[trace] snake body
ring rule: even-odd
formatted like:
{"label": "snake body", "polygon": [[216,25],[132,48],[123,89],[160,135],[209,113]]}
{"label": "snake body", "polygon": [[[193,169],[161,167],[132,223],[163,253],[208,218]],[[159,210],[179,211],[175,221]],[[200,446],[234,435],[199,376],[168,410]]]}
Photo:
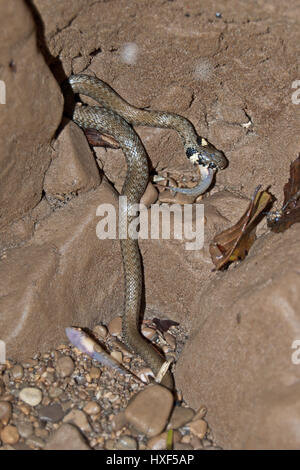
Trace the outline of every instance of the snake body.
{"label": "snake body", "polygon": [[[129,104],[122,98],[108,85],[96,77],[85,75],[73,75],[68,80],[73,92],[86,95],[97,101],[102,106],[75,106],[72,117],[73,121],[83,128],[93,128],[110,135],[117,140],[126,158],[127,166],[127,172],[122,194],[127,197],[127,206],[123,210],[127,211],[120,219],[120,225],[125,220],[127,237],[120,240],[124,272],[125,286],[125,302],[122,320],[122,328],[123,340],[128,347],[142,357],[151,368],[156,376],[164,363],[163,357],[140,335],[138,326],[141,306],[142,290],[142,274],[141,259],[137,240],[131,238],[127,231],[134,216],[130,215],[132,205],[139,203],[148,183],[149,174],[147,156],[144,146],[132,126],[139,125],[174,129],[180,134],[187,157],[192,161],[202,165],[206,172],[200,189],[203,193],[210,184],[215,170],[225,168],[227,161],[224,155],[197,135],[192,124],[185,118],[176,114],[157,111],[150,111],[137,108]],[[173,379],[171,374],[168,370],[161,383],[172,390],[173,387]],[[119,231],[124,230],[124,227],[119,227]],[[170,188],[174,190],[185,188]]]}

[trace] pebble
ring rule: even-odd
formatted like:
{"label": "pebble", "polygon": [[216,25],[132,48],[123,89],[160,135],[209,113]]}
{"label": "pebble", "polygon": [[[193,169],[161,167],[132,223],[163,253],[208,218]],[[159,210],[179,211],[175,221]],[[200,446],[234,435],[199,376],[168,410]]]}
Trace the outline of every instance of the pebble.
{"label": "pebble", "polygon": [[157,334],[155,329],[148,327],[142,327],[141,331],[142,331],[143,336],[146,337],[149,341],[153,340],[156,335]]}
{"label": "pebble", "polygon": [[179,443],[175,443],[173,447],[173,450],[194,450],[191,444],[187,444],[178,442]]}
{"label": "pebble", "polygon": [[122,353],[119,351],[112,351],[110,355],[120,363],[122,363],[123,357]]}
{"label": "pebble", "polygon": [[99,405],[94,401],[89,401],[85,406],[83,409],[84,412],[89,415],[98,415],[101,411],[101,409]]}
{"label": "pebble", "polygon": [[16,427],[11,425],[8,425],[2,429],[0,435],[0,437],[3,443],[12,445],[17,443],[18,442],[20,437],[18,431]]}
{"label": "pebble", "polygon": [[49,388],[48,393],[50,398],[57,398],[62,395],[63,391],[62,389],[54,385],[51,385]]}
{"label": "pebble", "polygon": [[64,412],[60,404],[52,404],[50,405],[41,407],[38,412],[40,420],[42,421],[51,422],[55,422],[53,423],[60,421],[64,416]]}
{"label": "pebble", "polygon": [[168,332],[165,332],[164,334],[164,338],[167,342],[171,348],[175,350],[176,348],[176,341],[174,336]]}
{"label": "pebble", "polygon": [[96,379],[100,378],[101,374],[101,370],[100,369],[96,367],[93,367],[91,368],[89,373],[92,380],[96,380]]}
{"label": "pebble", "polygon": [[91,432],[91,427],[89,423],[86,414],[82,411],[77,409],[73,409],[75,410],[71,410],[64,418],[63,421],[64,423],[68,423],[72,422],[73,423],[83,432]]}
{"label": "pebble", "polygon": [[5,392],[5,385],[2,379],[0,377],[0,396],[4,394]]}
{"label": "pebble", "polygon": [[44,448],[46,450],[89,450],[90,448],[86,442],[78,429],[74,426],[70,424],[62,424],[59,429],[55,431]]}
{"label": "pebble", "polygon": [[17,380],[19,380],[23,378],[24,372],[24,367],[23,369],[22,365],[17,364],[12,368],[10,372],[12,377]]}
{"label": "pebble", "polygon": [[112,439],[107,439],[104,444],[105,450],[115,450],[114,440]]}
{"label": "pebble", "polygon": [[21,421],[17,423],[17,428],[19,433],[21,437],[26,439],[27,438],[31,436],[33,432],[33,427],[31,423],[26,421]]}
{"label": "pebble", "polygon": [[127,435],[123,435],[117,440],[116,445],[116,449],[121,450],[136,450],[138,446],[136,440],[132,437]]}
{"label": "pebble", "polygon": [[11,418],[12,412],[12,404],[6,401],[0,401],[0,422],[5,426],[8,424]]}
{"label": "pebble", "polygon": [[26,444],[31,447],[36,448],[44,448],[46,444],[40,437],[36,436],[33,435],[26,440]]}
{"label": "pebble", "polygon": [[112,420],[111,423],[112,429],[115,431],[121,430],[122,428],[126,426],[127,422],[124,410],[116,415],[114,415]]}
{"label": "pebble", "polygon": [[173,405],[173,394],[167,389],[159,385],[149,385],[142,391],[138,393],[128,405],[125,411],[125,415],[128,422],[134,426],[139,431],[143,433],[148,437],[152,437],[162,432],[166,425]]}
{"label": "pebble", "polygon": [[192,420],[195,414],[194,410],[190,408],[188,408],[176,406],[173,411],[170,419],[168,425],[167,429],[177,429]]}
{"label": "pebble", "polygon": [[190,430],[192,434],[193,434],[200,439],[203,439],[207,431],[207,422],[201,419],[200,420],[192,421],[189,425]]}
{"label": "pebble", "polygon": [[68,377],[73,373],[75,366],[73,361],[71,357],[67,356],[63,356],[58,359],[56,368],[57,374],[61,377]]}
{"label": "pebble", "polygon": [[94,334],[99,336],[104,339],[106,338],[108,333],[107,328],[103,325],[97,325],[93,328],[93,332]]}
{"label": "pebble", "polygon": [[122,329],[122,318],[120,317],[115,317],[115,318],[111,320],[108,326],[108,329],[109,333],[113,336],[117,336],[121,335]]}
{"label": "pebble", "polygon": [[30,387],[26,387],[21,390],[19,397],[22,401],[31,406],[36,406],[41,402],[42,398],[42,393],[40,389]]}
{"label": "pebble", "polygon": [[147,443],[147,448],[151,450],[166,450],[167,436],[167,432],[164,432],[160,434],[149,439]]}
{"label": "pebble", "polygon": [[206,405],[202,405],[198,410],[195,415],[193,419],[193,421],[195,421],[201,419],[205,417],[207,413],[207,409]]}
{"label": "pebble", "polygon": [[140,201],[140,203],[146,205],[144,206],[149,207],[157,201],[158,197],[158,192],[155,186],[150,182],[149,182],[143,195]]}

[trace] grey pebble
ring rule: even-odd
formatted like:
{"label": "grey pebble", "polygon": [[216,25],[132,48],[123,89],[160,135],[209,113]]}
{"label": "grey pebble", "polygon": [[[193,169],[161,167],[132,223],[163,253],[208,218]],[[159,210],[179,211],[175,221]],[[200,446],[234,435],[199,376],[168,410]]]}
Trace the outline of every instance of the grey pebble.
{"label": "grey pebble", "polygon": [[43,406],[38,410],[39,417],[41,421],[52,422],[54,423],[60,421],[64,416],[64,412],[60,404],[51,404],[53,405]]}
{"label": "grey pebble", "polygon": [[16,424],[19,433],[21,437],[26,439],[32,435],[33,431],[33,427],[31,423],[29,422],[23,421],[21,421]]}

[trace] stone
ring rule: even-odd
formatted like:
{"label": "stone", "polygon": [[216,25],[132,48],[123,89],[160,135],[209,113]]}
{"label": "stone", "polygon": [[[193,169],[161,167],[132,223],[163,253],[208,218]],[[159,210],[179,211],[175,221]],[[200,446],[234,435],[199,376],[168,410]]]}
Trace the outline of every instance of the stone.
{"label": "stone", "polygon": [[55,144],[56,155],[46,173],[44,183],[44,188],[48,201],[50,198],[53,204],[60,202],[65,199],[81,192],[85,192],[96,188],[100,183],[100,179],[99,170],[85,136],[82,130],[73,122],[69,120],[64,126]]}
{"label": "stone", "polygon": [[152,437],[162,432],[166,426],[173,404],[173,397],[171,392],[167,389],[158,385],[149,385],[146,389],[138,393],[128,405],[125,411],[125,415],[128,422],[132,425],[139,431],[145,433],[147,437]]}
{"label": "stone", "polygon": [[46,450],[89,450],[90,448],[79,431],[76,427],[70,424],[62,424],[59,429],[54,432],[47,443],[44,448]]}
{"label": "stone", "polygon": [[186,407],[175,406],[172,413],[168,424],[167,429],[177,429],[192,420],[195,415],[195,413],[193,409]]}
{"label": "stone", "polygon": [[[0,17],[0,30],[5,32],[5,40],[1,41],[0,51],[1,61],[1,80],[6,86],[5,104],[1,101],[0,139],[1,149],[0,165],[2,169],[1,173],[0,196],[0,209],[1,229],[11,222],[22,217],[27,212],[37,205],[41,198],[43,186],[43,179],[50,162],[52,154],[50,142],[60,122],[63,108],[63,99],[58,85],[37,46],[36,26],[30,10],[25,2],[12,1],[1,4]],[[29,73],[26,64],[30,64],[35,73]],[[14,139],[10,139],[12,129],[14,129]],[[29,238],[31,234],[30,229],[24,239]]]}
{"label": "stone", "polygon": [[114,317],[110,322],[108,326],[108,330],[109,332],[112,336],[116,336],[121,335],[122,329],[122,318],[120,317]]}
{"label": "stone", "polygon": [[200,439],[202,439],[205,437],[207,430],[208,427],[206,421],[205,421],[201,419],[199,420],[192,421],[189,425],[189,428],[192,433],[193,434]]}
{"label": "stone", "polygon": [[50,422],[56,423],[57,422],[63,419],[64,415],[64,412],[60,404],[56,403],[52,404],[47,405],[49,406],[43,406],[38,410],[38,414],[41,421]]}
{"label": "stone", "polygon": [[[97,189],[72,200],[64,207],[54,212],[39,223],[34,236],[30,243],[9,251],[5,259],[0,260],[0,292],[7,292],[0,300],[0,307],[2,314],[0,318],[1,339],[6,342],[7,354],[18,359],[26,358],[36,351],[44,351],[66,340],[64,327],[74,324],[88,326],[93,324],[96,312],[100,305],[103,312],[103,322],[110,318],[120,309],[123,302],[123,290],[115,288],[122,283],[120,246],[118,240],[99,240],[96,235],[97,221],[96,210],[100,203],[116,206],[117,202],[116,196],[109,184],[103,181]],[[102,276],[104,264],[106,273],[105,279],[109,280],[109,286],[99,289],[99,280]],[[91,274],[87,277],[80,266],[85,258],[86,266],[90,266]],[[58,263],[62,269],[57,271]],[[14,288],[18,285],[17,294]],[[83,290],[86,295],[79,294]],[[77,306],[74,310],[74,301]]]}
{"label": "stone", "polygon": [[17,424],[17,428],[19,433],[21,437],[26,439],[27,438],[31,436],[33,432],[33,428],[32,424],[28,421],[19,421]]}
{"label": "stone", "polygon": [[38,405],[42,400],[43,395],[42,394],[41,390],[31,387],[24,387],[20,392],[19,396],[20,400],[21,400],[27,404],[34,407]]}
{"label": "stone", "polygon": [[22,366],[22,365],[17,364],[12,368],[10,372],[12,377],[16,380],[16,379],[18,380],[22,379],[22,378],[24,374],[24,370]]}
{"label": "stone", "polygon": [[[200,311],[194,321],[193,333],[176,366],[176,381],[187,402],[196,409],[199,403],[205,403],[208,410],[207,419],[214,432],[214,437],[217,444],[226,449],[294,449],[300,447],[300,435],[295,432],[295,421],[300,420],[298,391],[299,367],[297,363],[297,347],[293,350],[293,342],[300,337],[300,322],[298,321],[300,282],[297,272],[300,261],[299,246],[300,242],[299,227],[295,225],[285,232],[279,235],[271,233],[262,236],[253,247],[246,260],[234,269],[228,270],[224,279],[214,279],[210,287],[207,286],[205,296],[196,295],[195,300]],[[199,362],[199,357],[206,358]],[[293,364],[293,353],[296,359]]]}
{"label": "stone", "polygon": [[7,425],[2,429],[0,433],[0,437],[3,443],[6,444],[12,445],[17,443],[19,440],[19,436],[20,438],[18,431],[16,427],[11,425]]}
{"label": "stone", "polygon": [[56,370],[58,375],[63,378],[72,375],[73,372],[75,367],[74,362],[71,357],[67,356],[62,356],[64,357],[59,358],[56,365]]}
{"label": "stone", "polygon": [[86,414],[82,411],[78,409],[73,409],[64,417],[63,422],[66,423],[70,423],[70,422],[74,424],[83,432],[91,432],[91,427],[88,421]]}
{"label": "stone", "polygon": [[12,404],[6,401],[0,401],[0,422],[5,426],[8,424],[11,418],[12,412]]}
{"label": "stone", "polygon": [[136,450],[138,446],[136,440],[132,437],[127,435],[123,435],[117,440],[116,445],[116,449],[121,450]]}
{"label": "stone", "polygon": [[85,406],[83,409],[84,412],[89,415],[98,415],[101,411],[101,409],[99,405],[94,401],[89,401]]}

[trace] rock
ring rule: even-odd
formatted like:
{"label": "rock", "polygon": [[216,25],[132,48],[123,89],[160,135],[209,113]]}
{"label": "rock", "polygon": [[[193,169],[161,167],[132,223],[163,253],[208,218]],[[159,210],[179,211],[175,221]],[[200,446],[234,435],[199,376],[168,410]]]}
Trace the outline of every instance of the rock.
{"label": "rock", "polygon": [[175,406],[168,423],[167,429],[177,429],[193,419],[195,412],[190,408]]}
{"label": "rock", "polygon": [[[31,13],[26,3],[13,0],[1,5],[0,14],[0,31],[6,31],[5,40],[1,42],[0,53],[2,60],[1,79],[6,85],[6,106],[1,102],[1,110],[0,137],[1,149],[0,166],[5,170],[1,172],[0,197],[0,209],[1,229],[11,222],[22,217],[38,203],[42,194],[44,175],[50,163],[52,153],[50,142],[60,122],[63,108],[63,99],[58,85],[37,46],[36,26]],[[29,73],[24,66],[25,62],[30,64],[35,73]],[[12,141],[9,137],[8,138],[14,128],[14,137]],[[30,228],[24,239],[31,237]]]}
{"label": "rock", "polygon": [[7,425],[2,429],[0,433],[0,437],[3,443],[12,445],[17,443],[19,440],[19,435],[18,431],[16,427],[11,425]]}
{"label": "rock", "polygon": [[31,447],[40,449],[44,448],[46,444],[44,440],[37,436],[33,435],[26,440],[26,444]]}
{"label": "rock", "polygon": [[71,376],[73,372],[75,367],[74,362],[71,357],[67,356],[62,356],[64,357],[59,358],[57,362],[56,368],[57,374],[61,377],[66,377]]}
{"label": "rock", "polygon": [[101,370],[97,367],[91,367],[90,371],[89,372],[90,376],[92,380],[98,380],[101,375]]}
{"label": "rock", "polygon": [[194,449],[191,444],[187,444],[178,442],[174,445],[173,450],[177,450],[184,451],[194,450]]}
{"label": "rock", "polygon": [[114,317],[110,322],[108,326],[109,333],[113,336],[117,336],[121,335],[122,329],[122,318],[120,317]]}
{"label": "rock", "polygon": [[77,428],[69,424],[62,424],[59,429],[55,431],[44,448],[46,450],[89,450],[90,448]]}
{"label": "rock", "polygon": [[5,426],[8,424],[11,418],[12,412],[12,404],[6,401],[0,401],[0,422]]}
{"label": "rock", "polygon": [[147,441],[147,448],[151,450],[166,450],[167,442],[167,432],[164,432],[160,434],[151,438]]}
{"label": "rock", "polygon": [[136,440],[132,437],[127,435],[123,435],[117,440],[116,445],[116,449],[121,450],[136,450],[138,446]]}
{"label": "rock", "polygon": [[63,390],[60,388],[54,385],[49,387],[49,391],[48,391],[50,399],[51,398],[57,398],[63,394]]}
{"label": "rock", "polygon": [[69,120],[65,125],[56,142],[55,149],[57,154],[46,173],[44,183],[44,188],[47,199],[54,204],[58,204],[67,199],[81,192],[85,192],[96,188],[100,183],[100,179],[99,170],[85,136],[82,130],[73,122]]}
{"label": "rock", "polygon": [[24,387],[20,392],[19,396],[20,400],[21,400],[27,404],[34,407],[38,405],[41,401],[43,396],[41,390],[31,387]]}
{"label": "rock", "polygon": [[126,418],[130,424],[134,426],[139,431],[145,433],[147,437],[151,437],[155,436],[163,431],[165,427],[173,405],[173,396],[169,390],[159,385],[149,385],[146,389],[138,393],[126,408],[125,413]]}
{"label": "rock", "polygon": [[194,435],[200,439],[202,439],[205,437],[207,430],[207,422],[201,419],[200,420],[196,420],[191,422],[189,425],[190,430]]}
{"label": "rock", "polygon": [[94,401],[89,401],[85,406],[83,409],[84,412],[89,415],[98,415],[101,411],[101,409],[99,405]]}
{"label": "rock", "polygon": [[149,182],[145,191],[140,201],[140,204],[144,204],[147,207],[149,207],[157,201],[158,197],[158,192],[157,190],[151,182]]}
{"label": "rock", "polygon": [[[116,206],[116,197],[110,185],[104,181],[97,190],[85,193],[71,201],[65,206],[40,222],[30,243],[9,251],[0,264],[0,292],[7,292],[0,300],[0,309],[2,313],[0,320],[1,339],[6,342],[8,356],[24,359],[36,351],[44,351],[65,341],[65,327],[71,324],[91,326],[94,320],[95,312],[101,307],[104,322],[120,309],[123,301],[123,290],[115,287],[122,283],[121,260],[119,240],[99,240],[95,233],[95,227],[99,218],[95,218],[96,210],[100,203],[108,203]],[[105,277],[110,284],[104,287],[104,277],[101,290],[98,283],[102,277],[105,264]],[[91,272],[88,277],[81,266],[81,262],[90,267]],[[17,294],[14,288],[18,285]],[[83,291],[85,295],[79,293]]]}
{"label": "rock", "polygon": [[105,325],[96,325],[93,329],[93,333],[96,335],[100,336],[101,338],[105,339],[108,333],[108,331]]}
{"label": "rock", "polygon": [[33,428],[32,424],[28,421],[21,421],[17,423],[17,428],[19,433],[21,437],[26,439],[27,438],[31,436],[33,432]]}
{"label": "rock", "polygon": [[10,372],[13,379],[18,380],[22,379],[24,373],[24,369],[23,369],[22,365],[17,364],[12,368]]}
{"label": "rock", "polygon": [[113,420],[112,418],[111,425],[113,430],[116,431],[120,430],[127,425],[127,420],[125,414],[125,412],[120,412],[116,415],[114,415]]}
{"label": "rock", "polygon": [[64,417],[63,422],[66,423],[73,423],[83,432],[91,432],[91,427],[88,421],[86,414],[82,411],[77,409],[73,409]]}
{"label": "rock", "polygon": [[[292,348],[295,338],[300,338],[300,324],[298,320],[300,281],[297,271],[300,261],[299,246],[300,242],[299,227],[295,225],[281,235],[270,233],[260,238],[253,247],[245,261],[233,269],[228,270],[225,277],[215,277],[203,296],[196,295],[194,300],[198,305],[199,311],[194,323],[192,338],[186,346],[176,366],[176,377],[178,386],[182,391],[186,401],[195,408],[202,402],[209,409],[208,422],[214,433],[215,440],[222,448],[239,449],[243,448],[250,449],[294,449],[300,447],[300,436],[295,431],[295,421],[300,420],[299,410],[299,367],[292,362],[293,353],[297,353],[297,349]],[[203,362],[199,361],[199,357],[206,358]]]}
{"label": "rock", "polygon": [[39,417],[41,421],[51,422],[55,423],[61,420],[64,416],[64,412],[60,404],[56,403],[46,406],[42,406],[38,411]]}

